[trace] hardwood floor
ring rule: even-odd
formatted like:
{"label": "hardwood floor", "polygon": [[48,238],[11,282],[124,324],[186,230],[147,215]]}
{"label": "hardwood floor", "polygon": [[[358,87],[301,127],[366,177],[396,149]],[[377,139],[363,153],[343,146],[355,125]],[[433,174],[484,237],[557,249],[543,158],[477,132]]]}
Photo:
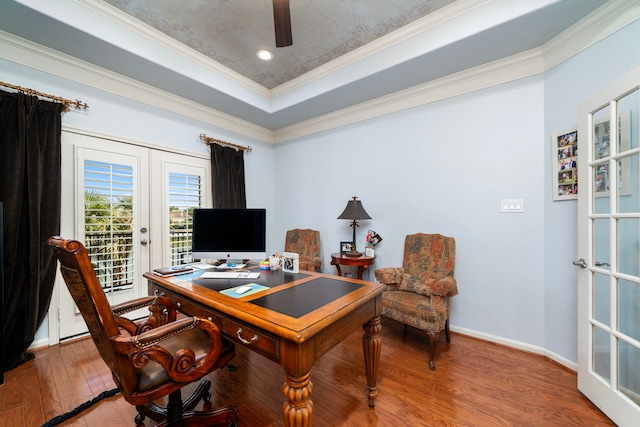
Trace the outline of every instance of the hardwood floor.
{"label": "hardwood floor", "polygon": [[[369,409],[364,393],[365,383],[361,341],[362,331],[356,331],[317,362],[312,371],[315,426],[537,426],[610,426],[615,425],[577,390],[575,373],[545,358],[453,333],[449,346],[442,337],[436,355],[436,371],[429,371],[427,360],[427,340],[422,332],[410,328],[404,337],[401,324],[383,317],[383,343],[378,384],[379,395],[375,409]],[[99,356],[91,339],[81,340],[35,351],[36,358],[5,374],[5,384],[0,387],[0,427],[40,426],[50,419],[74,408],[115,386],[108,369]],[[214,406],[235,405],[240,413],[240,427],[283,426],[282,413],[284,372],[278,365],[237,345],[236,372],[224,369],[210,375]],[[61,425],[66,426],[133,426],[136,412],[119,394],[100,402]],[[186,396],[192,385],[182,393]]]}

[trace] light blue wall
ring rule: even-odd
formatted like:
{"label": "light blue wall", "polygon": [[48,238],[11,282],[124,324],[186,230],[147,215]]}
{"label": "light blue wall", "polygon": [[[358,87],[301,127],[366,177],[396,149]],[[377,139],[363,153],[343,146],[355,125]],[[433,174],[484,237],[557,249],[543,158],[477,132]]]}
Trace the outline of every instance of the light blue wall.
{"label": "light blue wall", "polygon": [[[452,302],[452,325],[538,346],[544,346],[544,289],[543,276],[544,198],[543,175],[545,158],[539,142],[544,138],[543,79],[539,76],[379,118],[277,146],[275,159],[276,181],[288,184],[277,188],[276,227],[311,227],[321,231],[324,272],[336,271],[330,264],[330,253],[337,251],[341,240],[351,240],[347,221],[336,219],[351,196],[358,196],[373,220],[363,222],[356,241],[362,246],[367,229],[372,228],[384,238],[376,248],[376,267],[402,265],[404,236],[416,232],[439,233],[455,237],[457,242],[456,272],[460,293]],[[500,201],[504,198],[524,198],[525,214],[500,214]]]}
{"label": "light blue wall", "polygon": [[544,172],[545,203],[544,216],[545,220],[544,265],[545,303],[544,327],[545,333],[545,348],[572,361],[577,361],[577,268],[571,264],[577,258],[577,200],[553,201],[551,154],[551,134],[578,126],[577,106],[587,98],[640,64],[640,22],[636,22],[545,73],[545,139],[539,143],[544,147],[546,160]]}

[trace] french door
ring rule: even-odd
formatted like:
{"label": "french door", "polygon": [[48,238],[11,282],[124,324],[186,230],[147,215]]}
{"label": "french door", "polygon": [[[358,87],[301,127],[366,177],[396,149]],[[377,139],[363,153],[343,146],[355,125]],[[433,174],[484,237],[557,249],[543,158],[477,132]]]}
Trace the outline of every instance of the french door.
{"label": "french door", "polygon": [[[153,268],[190,262],[191,212],[193,208],[208,205],[209,186],[208,159],[167,152],[80,132],[64,131],[62,140],[63,148],[62,205],[61,236],[76,239],[83,242],[109,301],[112,305],[146,295],[147,285],[141,274]],[[54,334],[61,340],[85,333],[87,328],[63,282],[58,279],[58,330]],[[148,313],[141,311],[140,316]]]}
{"label": "french door", "polygon": [[585,101],[579,108],[579,166],[581,187],[578,204],[578,251],[582,268],[578,275],[578,389],[619,426],[636,426],[640,417],[640,139],[639,135],[640,113],[640,67]]}

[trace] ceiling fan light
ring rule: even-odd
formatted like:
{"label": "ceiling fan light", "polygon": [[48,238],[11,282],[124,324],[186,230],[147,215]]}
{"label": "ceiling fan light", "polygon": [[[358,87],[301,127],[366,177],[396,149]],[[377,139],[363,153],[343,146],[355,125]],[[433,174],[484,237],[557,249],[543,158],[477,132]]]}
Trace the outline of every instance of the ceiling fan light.
{"label": "ceiling fan light", "polygon": [[266,49],[261,49],[256,52],[257,57],[262,60],[265,61],[270,61],[274,58],[274,54],[270,51]]}

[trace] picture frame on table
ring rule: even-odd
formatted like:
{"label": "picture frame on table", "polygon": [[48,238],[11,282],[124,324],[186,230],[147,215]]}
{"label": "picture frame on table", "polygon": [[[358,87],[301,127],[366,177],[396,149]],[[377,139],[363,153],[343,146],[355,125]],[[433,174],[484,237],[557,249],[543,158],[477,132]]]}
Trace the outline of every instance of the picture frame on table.
{"label": "picture frame on table", "polygon": [[340,254],[342,255],[353,250],[353,242],[347,241],[342,241],[344,242],[340,242]]}
{"label": "picture frame on table", "polygon": [[282,271],[290,273],[299,273],[299,254],[291,252],[283,252],[281,257],[282,265]]}
{"label": "picture frame on table", "polygon": [[552,152],[553,174],[553,201],[576,199],[578,198],[578,133],[576,128],[572,128],[556,133],[552,135]]}

